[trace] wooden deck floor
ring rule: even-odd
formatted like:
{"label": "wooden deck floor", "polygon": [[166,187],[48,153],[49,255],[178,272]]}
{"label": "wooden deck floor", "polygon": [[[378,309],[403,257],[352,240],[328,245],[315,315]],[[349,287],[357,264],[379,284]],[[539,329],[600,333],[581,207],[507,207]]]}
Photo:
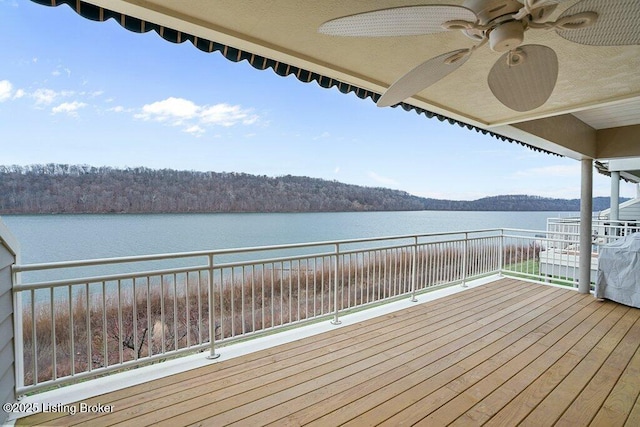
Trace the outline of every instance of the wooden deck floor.
{"label": "wooden deck floor", "polygon": [[315,425],[319,426],[350,425],[517,425],[640,425],[640,310],[567,290],[503,278],[491,284],[323,334],[89,399],[86,404],[113,405],[113,412],[99,416],[95,414],[39,414],[19,420],[19,424],[72,425],[152,425],[176,427],[183,425]]}

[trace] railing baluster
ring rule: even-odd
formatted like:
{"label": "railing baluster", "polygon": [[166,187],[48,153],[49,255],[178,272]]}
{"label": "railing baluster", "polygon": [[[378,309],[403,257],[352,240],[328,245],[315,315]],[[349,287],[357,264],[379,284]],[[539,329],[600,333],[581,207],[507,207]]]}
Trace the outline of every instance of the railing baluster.
{"label": "railing baluster", "polygon": [[178,350],[178,337],[177,322],[178,318],[177,307],[177,275],[175,272],[173,275],[173,287],[172,285],[173,293],[172,297],[173,301],[173,326],[174,346],[174,350]]}
{"label": "railing baluster", "polygon": [[52,380],[57,380],[57,362],[56,355],[57,357],[56,334],[56,328],[54,302],[54,289],[50,287],[50,304],[51,326],[51,332],[52,354]]}
{"label": "railing baluster", "polygon": [[161,338],[161,349],[162,353],[166,353],[166,334],[167,330],[166,326],[165,299],[165,276],[160,274],[160,314],[161,322],[160,326],[161,330],[160,332]]}
{"label": "railing baluster", "polygon": [[185,314],[186,336],[186,347],[191,347],[191,340],[190,333],[191,327],[190,318],[191,320],[190,311],[190,303],[189,296],[190,278],[189,273],[186,273],[186,281],[184,291],[185,289]]}
{"label": "railing baluster", "polygon": [[122,314],[122,297],[121,293],[122,291],[121,286],[121,282],[119,279],[117,282],[117,298],[118,334],[119,364],[122,364],[124,359],[123,350],[123,342],[124,334]]}
{"label": "railing baluster", "polygon": [[274,299],[275,291],[275,264],[271,262],[270,275],[271,292],[270,297],[271,315],[271,319],[270,324],[272,328],[275,327],[275,297]]}
{"label": "railing baluster", "polygon": [[[68,295],[69,317],[69,328],[70,342],[71,372],[71,376],[75,376],[75,366],[76,362],[75,357],[75,334],[73,309],[72,288],[73,288],[70,284],[68,287]],[[32,293],[32,304],[33,302],[33,291]]]}
{"label": "railing baluster", "polygon": [[91,320],[90,305],[90,290],[89,283],[85,283],[85,317],[86,325],[87,347],[87,371],[91,372],[93,368],[92,345]]}
{"label": "railing baluster", "polygon": [[[36,385],[38,384],[39,369],[38,368],[38,354],[37,347],[38,349],[37,336],[37,322],[35,306],[36,306],[35,291],[31,290],[30,300],[31,302],[31,312],[32,326],[31,330],[32,340],[32,355],[33,377],[33,384]],[[73,331],[73,329],[70,330]]]}
{"label": "railing baluster", "polygon": [[293,319],[293,312],[292,314],[293,308],[293,296],[292,283],[293,277],[292,279],[293,273],[293,262],[289,261],[288,264],[288,316],[289,322],[287,323],[291,323]]}
{"label": "railing baluster", "polygon": [[418,239],[416,235],[414,238],[414,243],[411,249],[411,302],[417,302],[416,294],[417,268],[417,259],[418,243]]}
{"label": "railing baluster", "polygon": [[106,285],[105,281],[101,281],[102,293],[102,324],[103,334],[102,338],[103,342],[103,367],[109,366],[108,342],[107,327],[107,316],[106,293]]}
{"label": "railing baluster", "polygon": [[339,244],[335,244],[335,253],[334,276],[334,308],[335,312],[334,314],[334,318],[331,323],[337,325],[341,323],[339,319],[338,296],[338,288],[339,284],[338,283],[339,279],[338,276],[339,270],[340,248]]}
{"label": "railing baluster", "polygon": [[466,288],[467,266],[467,258],[468,254],[467,253],[468,233],[464,233],[463,249],[462,268],[462,286]]}
{"label": "railing baluster", "polygon": [[215,312],[214,307],[215,307],[214,284],[214,256],[209,254],[208,261],[208,267],[209,285],[208,289],[209,309],[209,337],[210,345],[208,359],[217,359],[220,355],[215,352]]}
{"label": "railing baluster", "polygon": [[202,297],[201,299],[202,293],[201,285],[202,281],[202,271],[198,271],[197,291],[197,295],[196,299],[197,303],[197,312],[198,310],[197,318],[198,344],[203,344],[202,329]]}
{"label": "railing baluster", "polygon": [[251,284],[251,310],[252,328],[252,332],[256,332],[256,326],[255,309],[256,311],[255,302],[255,265],[252,265],[251,268],[250,282]]}
{"label": "railing baluster", "polygon": [[267,265],[263,264],[262,265],[260,271],[261,293],[261,321],[262,329],[266,329],[265,316],[265,280],[264,271]]}
{"label": "railing baluster", "polygon": [[153,344],[152,340],[153,336],[153,327],[151,323],[152,318],[151,313],[151,302],[152,298],[150,282],[150,276],[146,276],[147,313],[147,335],[148,349],[147,354],[150,358],[153,354]]}
{"label": "railing baluster", "polygon": [[142,346],[138,339],[138,327],[137,306],[136,283],[136,278],[132,278],[132,312],[133,324],[132,328],[133,340],[133,354],[134,360],[138,360],[138,351],[137,346]]}

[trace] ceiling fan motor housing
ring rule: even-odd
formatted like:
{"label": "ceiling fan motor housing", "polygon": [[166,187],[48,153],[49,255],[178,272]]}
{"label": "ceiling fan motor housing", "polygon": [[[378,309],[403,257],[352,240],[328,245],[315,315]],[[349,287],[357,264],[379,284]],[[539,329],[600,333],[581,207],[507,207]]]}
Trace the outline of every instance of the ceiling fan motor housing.
{"label": "ceiling fan motor housing", "polygon": [[522,7],[522,3],[516,0],[466,0],[463,5],[466,8],[471,10],[476,14],[481,25],[486,25],[498,18],[508,15],[510,16],[519,12]]}
{"label": "ceiling fan motor housing", "polygon": [[522,23],[518,21],[510,21],[501,24],[489,31],[489,43],[492,50],[496,52],[505,52],[516,48],[521,45],[524,39],[524,27]]}
{"label": "ceiling fan motor housing", "polygon": [[516,48],[523,42],[525,29],[524,25],[520,22],[513,20],[513,15],[519,12],[522,7],[522,3],[516,0],[466,0],[464,6],[474,12],[478,18],[478,24],[491,27],[486,31],[474,30],[466,31],[467,36],[480,40],[488,36],[490,47],[493,51],[500,52],[504,52]]}

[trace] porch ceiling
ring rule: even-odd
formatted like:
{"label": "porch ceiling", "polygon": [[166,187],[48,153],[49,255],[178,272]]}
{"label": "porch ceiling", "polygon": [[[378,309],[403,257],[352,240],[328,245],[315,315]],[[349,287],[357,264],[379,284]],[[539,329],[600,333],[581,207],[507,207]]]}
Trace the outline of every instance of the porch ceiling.
{"label": "porch ceiling", "polygon": [[[640,156],[640,45],[611,47],[589,46],[569,42],[551,30],[530,30],[525,33],[525,44],[538,44],[550,47],[558,54],[559,73],[556,87],[546,103],[532,111],[518,112],[507,108],[493,96],[487,83],[487,75],[500,55],[485,46],[477,50],[460,69],[409,99],[407,103],[538,147],[577,159],[585,158],[604,159]],[[348,15],[391,7],[430,4],[462,5],[465,0],[383,0],[374,2],[333,0],[294,2],[287,0],[192,0],[186,3],[170,0],[87,0],[92,4],[305,69],[381,94],[398,78],[425,60],[453,50],[471,47],[473,43],[458,30],[423,36],[380,37],[336,37],[318,33],[318,27],[326,21]],[[550,19],[555,19],[579,0],[561,1]]]}

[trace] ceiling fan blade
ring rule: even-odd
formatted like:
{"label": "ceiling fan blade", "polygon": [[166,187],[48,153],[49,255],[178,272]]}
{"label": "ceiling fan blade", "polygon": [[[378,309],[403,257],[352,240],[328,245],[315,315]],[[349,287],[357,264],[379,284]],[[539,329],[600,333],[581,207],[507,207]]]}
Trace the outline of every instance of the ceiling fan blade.
{"label": "ceiling fan blade", "polygon": [[536,108],[544,104],[550,96],[556,84],[558,73],[558,61],[556,53],[550,48],[540,45],[525,45],[503,55],[493,66],[488,76],[488,84],[495,97],[506,106],[516,111],[525,112]]}
{"label": "ceiling fan blade", "polygon": [[477,18],[474,12],[464,7],[444,5],[424,5],[392,8],[362,13],[334,19],[324,23],[319,27],[318,32],[324,34],[338,36],[356,36],[373,37],[423,35],[447,31],[442,24],[448,21],[457,20],[462,20],[475,23]]}
{"label": "ceiling fan blade", "polygon": [[566,29],[559,28],[555,31],[562,37],[570,41],[584,45],[609,46],[636,45],[640,44],[640,9],[638,0],[583,0],[568,9],[559,17],[559,21],[566,17],[585,12],[594,12],[598,14],[597,20],[593,25],[582,28]]}
{"label": "ceiling fan blade", "polygon": [[443,54],[433,58],[418,66],[413,69],[393,83],[377,102],[377,107],[384,107],[394,105],[417,93],[435,83],[457,69],[467,61],[470,55],[468,49],[462,49]]}

